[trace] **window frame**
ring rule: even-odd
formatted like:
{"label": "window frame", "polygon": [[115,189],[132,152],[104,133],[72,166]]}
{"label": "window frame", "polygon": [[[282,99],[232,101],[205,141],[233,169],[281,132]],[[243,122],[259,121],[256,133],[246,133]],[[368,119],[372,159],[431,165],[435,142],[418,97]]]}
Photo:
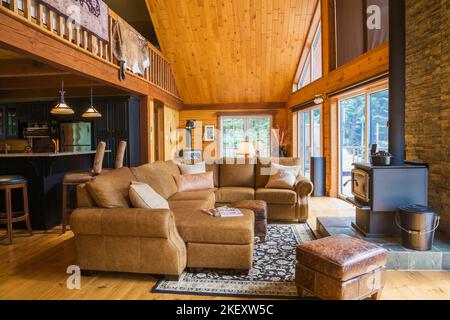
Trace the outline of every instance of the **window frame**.
{"label": "window frame", "polygon": [[370,115],[371,111],[370,102],[370,95],[376,93],[389,90],[389,83],[386,79],[380,82],[370,86],[353,90],[343,94],[335,98],[337,110],[337,149],[337,193],[339,198],[345,199],[347,196],[342,193],[342,178],[341,174],[342,162],[342,157],[341,140],[342,136],[340,127],[342,118],[340,105],[341,101],[359,96],[364,95],[365,105],[365,110],[364,114],[365,118],[364,129],[365,157],[364,161],[369,162],[370,145],[371,123],[371,119]]}
{"label": "window frame", "polygon": [[256,115],[247,114],[243,115],[239,114],[229,114],[225,115],[220,115],[219,118],[220,140],[220,144],[219,153],[220,157],[227,157],[224,155],[223,134],[223,119],[244,119],[244,134],[246,135],[249,128],[249,119],[261,119],[268,118],[270,122],[268,135],[269,141],[269,147],[268,145],[269,153],[269,158],[271,155],[272,147],[271,134],[273,128],[274,118],[273,114],[254,114]]}
{"label": "window frame", "polygon": [[[295,92],[316,81],[323,78],[323,71],[324,73],[323,64],[323,37],[321,9],[321,3],[322,2],[318,1],[313,17],[311,21],[310,27],[302,50],[292,84],[292,92]],[[314,59],[312,57],[312,48],[319,31],[320,29],[320,41],[322,42],[321,51],[321,60],[322,69],[321,76],[313,81],[313,74],[312,72],[313,68],[312,63]],[[311,79],[309,83],[301,86],[301,81],[308,59],[311,63],[310,72],[310,79]]]}
{"label": "window frame", "polygon": [[[304,114],[309,113],[309,119],[310,123],[309,134],[310,157],[313,157],[314,151],[313,153],[314,148],[313,147],[315,139],[314,138],[314,125],[313,117],[314,111],[319,110],[320,112],[320,149],[320,153],[318,157],[323,157],[324,152],[323,133],[323,128],[324,124],[323,117],[323,104],[319,104],[311,107],[300,110],[295,112],[294,118],[296,122],[296,132],[295,136],[296,142],[296,157],[300,158],[302,162],[302,174],[305,175],[305,162],[304,153],[305,145],[301,146],[303,141],[300,141],[300,129],[302,128],[303,132],[302,134],[303,140],[305,139],[304,130]],[[303,121],[303,125],[300,127],[300,117]]]}

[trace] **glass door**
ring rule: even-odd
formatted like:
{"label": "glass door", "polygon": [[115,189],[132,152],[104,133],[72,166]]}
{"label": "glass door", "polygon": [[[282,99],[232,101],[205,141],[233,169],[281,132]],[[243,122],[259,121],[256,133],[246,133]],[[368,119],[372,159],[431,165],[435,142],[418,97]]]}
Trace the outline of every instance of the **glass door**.
{"label": "glass door", "polygon": [[372,144],[377,144],[378,150],[388,151],[388,121],[389,93],[387,89],[365,90],[358,95],[343,98],[339,100],[339,182],[340,194],[344,196],[351,196],[351,183],[347,183],[351,178],[352,164],[356,162],[369,162],[370,150]]}
{"label": "glass door", "polygon": [[322,135],[321,106],[317,106],[310,109],[298,112],[297,116],[298,118],[298,148],[297,155],[300,159],[302,164],[302,174],[306,177],[310,177],[311,157],[320,157],[322,154]]}
{"label": "glass door", "polygon": [[366,157],[365,129],[365,118],[366,110],[365,95],[363,94],[358,96],[347,98],[339,101],[340,139],[339,143],[340,157],[340,163],[339,167],[340,171],[340,193],[345,196],[351,196],[351,183],[347,183],[351,178],[351,172],[353,168],[352,163],[365,161]]}

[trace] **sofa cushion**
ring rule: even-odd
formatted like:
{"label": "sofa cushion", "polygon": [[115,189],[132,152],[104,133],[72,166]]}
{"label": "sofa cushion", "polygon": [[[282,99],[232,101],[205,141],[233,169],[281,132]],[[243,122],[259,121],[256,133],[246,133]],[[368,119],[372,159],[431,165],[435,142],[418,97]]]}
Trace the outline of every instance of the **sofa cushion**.
{"label": "sofa cushion", "polygon": [[201,190],[213,189],[214,187],[213,176],[213,172],[204,172],[206,173],[190,174],[186,174],[177,176],[173,176],[175,181],[179,192],[185,192]]}
{"label": "sofa cushion", "polygon": [[301,162],[299,158],[277,158],[276,161],[272,158],[260,158],[257,163],[255,167],[255,184],[256,188],[264,188],[268,182],[271,172],[271,166],[272,162],[277,163],[284,166],[292,166],[301,165]]}
{"label": "sofa cushion", "polygon": [[152,188],[147,184],[139,182],[134,181],[130,186],[129,191],[129,195],[131,203],[134,208],[162,209],[169,209],[169,205],[166,199],[165,199],[160,195]]}
{"label": "sofa cushion", "polygon": [[215,189],[210,189],[208,190],[193,191],[187,192],[179,192],[169,198],[169,201],[177,201],[196,200],[211,200],[215,201],[215,192],[214,194]]}
{"label": "sofa cushion", "polygon": [[220,183],[220,187],[247,187],[254,188],[255,184],[255,165],[250,163],[244,164],[239,164],[235,163],[236,159],[227,160],[225,159],[223,164],[220,165],[220,172],[219,177]]}
{"label": "sofa cushion", "polygon": [[184,214],[195,211],[195,210],[204,209],[209,209],[214,208],[215,204],[215,203],[211,198],[207,200],[196,200],[174,201],[170,201],[169,199],[169,206],[176,216],[181,212]]}
{"label": "sofa cushion", "polygon": [[209,163],[211,164],[206,163],[206,171],[208,172],[212,171],[213,173],[214,185],[217,189],[219,186],[219,164],[215,163]]}
{"label": "sofa cushion", "polygon": [[131,183],[135,178],[130,169],[125,167],[123,167],[95,177],[95,178],[86,184],[86,187],[94,200],[98,207],[107,208],[126,208],[130,207],[129,194],[129,187]]}
{"label": "sofa cushion", "polygon": [[292,174],[293,173],[287,170],[279,170],[278,172],[274,174],[269,177],[269,180],[265,187],[265,188],[286,189],[292,189],[294,186],[296,182],[296,176]]}
{"label": "sofa cushion", "polygon": [[205,162],[199,162],[201,163],[191,164],[181,164],[183,163],[178,164],[181,174],[190,174],[205,173],[206,171],[206,169]]}
{"label": "sofa cushion", "polygon": [[137,180],[141,182],[145,183],[149,185],[158,193],[166,199],[170,197],[178,191],[177,186],[174,180],[173,176],[181,175],[178,166],[172,161],[158,161],[152,164],[148,164],[135,168],[131,169]]}
{"label": "sofa cushion", "polygon": [[255,191],[253,188],[239,187],[224,187],[217,189],[215,194],[216,196],[216,202],[219,203],[230,203],[242,200],[254,200]]}
{"label": "sofa cushion", "polygon": [[277,189],[261,188],[256,190],[255,195],[255,200],[264,200],[268,204],[293,204],[297,203],[297,195],[295,191],[287,189]]}
{"label": "sofa cushion", "polygon": [[185,242],[219,244],[237,244],[241,245],[254,243],[254,216],[252,210],[242,209],[244,216],[235,218],[221,218],[213,217],[199,210],[195,211],[177,224],[178,230]]}

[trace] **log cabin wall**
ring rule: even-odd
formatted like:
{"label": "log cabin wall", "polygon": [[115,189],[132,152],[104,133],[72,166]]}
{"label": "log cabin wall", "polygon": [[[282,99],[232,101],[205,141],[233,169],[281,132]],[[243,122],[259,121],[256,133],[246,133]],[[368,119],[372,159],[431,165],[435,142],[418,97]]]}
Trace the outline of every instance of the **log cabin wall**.
{"label": "log cabin wall", "polygon": [[[194,148],[199,147],[203,148],[203,150],[214,145],[215,152],[210,156],[215,157],[219,157],[217,150],[219,150],[219,141],[217,135],[214,142],[207,142],[203,141],[203,130],[205,125],[214,125],[216,129],[220,129],[220,115],[241,115],[264,114],[272,115],[273,119],[272,124],[272,128],[279,128],[288,129],[288,123],[287,119],[288,109],[283,107],[273,108],[261,108],[249,109],[249,107],[239,107],[239,104],[235,104],[236,107],[230,107],[225,110],[222,108],[203,110],[198,109],[196,110],[183,110],[180,112],[179,123],[179,128],[185,128],[186,120],[194,120],[198,121],[198,126],[201,126],[202,130],[196,130],[193,139],[193,144]],[[286,137],[286,141],[291,141],[291,136]]]}

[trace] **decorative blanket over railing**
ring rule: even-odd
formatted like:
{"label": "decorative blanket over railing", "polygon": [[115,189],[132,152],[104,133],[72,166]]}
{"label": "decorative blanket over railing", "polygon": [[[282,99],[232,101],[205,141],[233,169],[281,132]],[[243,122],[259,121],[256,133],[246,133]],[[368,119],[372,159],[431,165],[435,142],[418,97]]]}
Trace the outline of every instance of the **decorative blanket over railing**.
{"label": "decorative blanket over railing", "polygon": [[108,7],[102,0],[36,0],[56,11],[67,18],[72,20],[75,24],[80,26],[91,32],[96,36],[104,41],[109,42]]}
{"label": "decorative blanket over railing", "polygon": [[125,78],[125,68],[136,74],[144,75],[146,70],[150,65],[150,59],[147,40],[125,21],[119,17],[113,28],[112,47],[114,55],[119,62],[120,60],[121,72],[121,79]]}

